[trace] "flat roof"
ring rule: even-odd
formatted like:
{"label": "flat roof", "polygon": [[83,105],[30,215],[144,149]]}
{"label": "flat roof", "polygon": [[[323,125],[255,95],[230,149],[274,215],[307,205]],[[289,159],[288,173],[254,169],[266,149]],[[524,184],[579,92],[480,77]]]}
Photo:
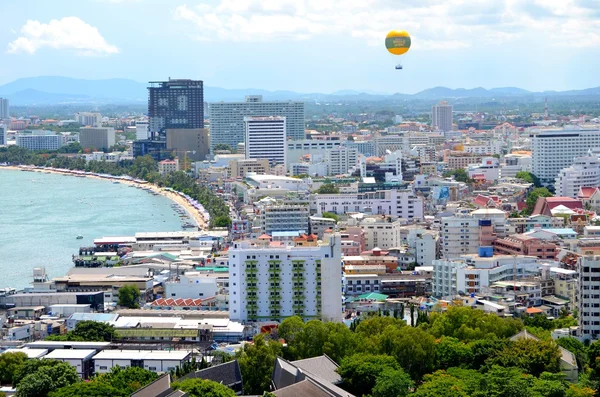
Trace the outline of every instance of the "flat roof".
{"label": "flat roof", "polygon": [[34,342],[30,342],[25,344],[26,347],[31,348],[53,348],[51,349],[61,348],[66,346],[77,349],[92,348],[99,349],[108,347],[110,344],[110,342],[93,342],[71,341],[36,341]]}
{"label": "flat roof", "polygon": [[170,351],[158,350],[114,350],[104,350],[93,356],[93,360],[116,360],[121,359],[142,360],[183,360],[191,355],[191,351],[174,350]]}
{"label": "flat roof", "polygon": [[551,267],[550,270],[551,272],[568,275],[573,275],[577,274],[577,271],[573,270],[556,267]]}
{"label": "flat roof", "polygon": [[82,360],[89,359],[96,353],[96,349],[56,349],[44,356],[44,359],[59,359],[57,360],[66,359],[80,359]]}
{"label": "flat roof", "polygon": [[41,357],[47,354],[48,350],[47,349],[35,348],[28,348],[24,347],[26,348],[13,349],[9,349],[4,352],[0,354],[7,353],[13,353],[20,352],[26,354],[29,359],[36,359]]}
{"label": "flat roof", "polygon": [[495,309],[500,310],[506,309],[506,307],[487,300],[478,300],[478,302],[491,307]]}

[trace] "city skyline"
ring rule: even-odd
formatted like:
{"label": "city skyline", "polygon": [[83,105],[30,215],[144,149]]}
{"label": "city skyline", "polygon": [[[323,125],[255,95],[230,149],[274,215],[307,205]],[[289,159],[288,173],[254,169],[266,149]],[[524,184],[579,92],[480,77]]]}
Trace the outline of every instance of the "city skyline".
{"label": "city skyline", "polygon": [[[600,58],[596,50],[600,45],[600,13],[591,1],[539,2],[512,0],[493,2],[451,1],[408,2],[400,6],[387,0],[355,1],[321,1],[281,0],[276,2],[216,0],[204,3],[180,1],[166,3],[155,0],[98,0],[79,4],[76,10],[69,1],[51,2],[29,1],[30,7],[23,7],[21,2],[10,0],[3,4],[4,11],[11,17],[0,31],[0,46],[6,61],[0,67],[0,85],[25,76],[56,75],[88,79],[121,78],[147,81],[171,77],[202,79],[207,85],[228,88],[253,88],[294,90],[300,92],[331,92],[348,89],[377,93],[413,93],[436,86],[457,88],[517,86],[532,91],[579,89],[600,85],[600,78],[593,71]],[[397,59],[387,53],[383,44],[386,31],[392,29],[407,29],[413,38],[411,50],[403,57],[404,71],[393,70]]]}

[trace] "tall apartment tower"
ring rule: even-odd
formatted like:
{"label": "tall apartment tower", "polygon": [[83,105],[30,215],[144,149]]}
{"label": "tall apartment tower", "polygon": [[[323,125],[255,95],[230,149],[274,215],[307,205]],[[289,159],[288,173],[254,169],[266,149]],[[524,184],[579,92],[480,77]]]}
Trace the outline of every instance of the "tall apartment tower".
{"label": "tall apartment tower", "polygon": [[93,127],[81,127],[79,130],[79,134],[80,144],[82,148],[94,149],[96,150],[109,149],[110,147],[115,145],[116,137],[114,128],[110,127],[101,127],[97,128]]}
{"label": "tall apartment tower", "polygon": [[166,140],[166,129],[200,129],[204,128],[204,110],[203,81],[186,79],[169,79],[168,81],[158,82],[150,82],[148,102],[149,130],[153,140]]}
{"label": "tall apartment tower", "polygon": [[246,137],[245,148],[246,159],[268,159],[271,166],[282,164],[286,164],[286,153],[287,149],[286,132],[286,117],[274,116],[269,117],[244,117]]}
{"label": "tall apartment tower", "polygon": [[437,105],[432,105],[432,126],[433,128],[443,132],[452,131],[453,117],[453,106],[449,105],[447,101],[442,101]]}
{"label": "tall apartment tower", "polygon": [[247,96],[244,102],[221,102],[211,103],[209,107],[210,111],[211,135],[211,153],[214,153],[214,146],[221,144],[229,145],[233,150],[240,143],[245,141],[245,117],[268,116],[281,116],[286,118],[286,134],[288,138],[295,140],[303,140],[305,137],[305,109],[304,102],[285,101],[275,102],[263,102],[262,96],[257,95],[255,96]]}
{"label": "tall apartment tower", "polygon": [[0,120],[3,119],[7,119],[10,117],[9,108],[9,100],[5,98],[0,98]]}
{"label": "tall apartment tower", "polygon": [[598,276],[600,272],[600,240],[596,239],[580,239],[577,245],[578,250],[581,255],[577,261],[577,270],[579,278],[578,283],[578,297],[577,301],[579,332],[582,339],[590,339],[595,340],[600,338],[600,279]]}

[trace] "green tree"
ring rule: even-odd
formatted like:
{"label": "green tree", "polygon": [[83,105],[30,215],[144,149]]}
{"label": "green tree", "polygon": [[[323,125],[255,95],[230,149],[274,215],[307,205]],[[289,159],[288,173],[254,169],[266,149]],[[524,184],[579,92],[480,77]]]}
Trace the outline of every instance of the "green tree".
{"label": "green tree", "polygon": [[149,384],[157,379],[158,375],[154,372],[142,368],[134,367],[128,367],[124,369],[117,366],[112,368],[110,372],[101,375],[94,379],[93,381],[105,383],[122,392],[128,395],[141,388]]}
{"label": "green tree", "polygon": [[343,359],[338,369],[338,372],[342,378],[342,387],[349,392],[357,396],[361,396],[370,394],[376,384],[378,376],[387,370],[397,371],[401,369],[393,357],[386,355],[358,354],[354,354]]}
{"label": "green tree", "polygon": [[106,396],[115,397],[126,397],[130,395],[115,388],[109,384],[101,381],[91,381],[87,382],[81,382],[68,386],[60,388],[50,393],[47,397],[108,397]]}
{"label": "green tree", "polygon": [[217,227],[230,227],[232,223],[231,217],[222,215],[223,216],[218,216],[214,221],[214,226]]}
{"label": "green tree", "polygon": [[401,370],[384,369],[382,373],[377,376],[375,384],[372,391],[372,397],[386,397],[390,396],[399,397],[403,397],[409,394],[410,390],[414,387],[414,383],[408,374]]}
{"label": "green tree", "polygon": [[129,308],[139,308],[139,301],[140,293],[138,288],[134,285],[125,285],[118,289],[118,305]]}
{"label": "green tree", "polygon": [[470,397],[470,395],[465,391],[466,387],[465,383],[461,380],[449,374],[445,371],[440,370],[432,374],[425,375],[422,383],[413,395],[415,397]]}
{"label": "green tree", "polygon": [[219,383],[213,381],[202,379],[195,378],[191,379],[187,379],[180,382],[176,382],[172,384],[172,390],[181,390],[187,393],[191,397],[235,397],[236,393],[231,389]]}
{"label": "green tree", "polygon": [[339,192],[339,188],[337,187],[332,183],[325,183],[319,187],[316,192],[319,194],[338,194]]}
{"label": "green tree", "polygon": [[568,350],[576,356],[577,361],[579,369],[581,370],[587,367],[588,363],[588,357],[586,348],[582,342],[575,338],[571,337],[564,337],[556,339],[556,343],[560,346]]}
{"label": "green tree", "polygon": [[[70,385],[78,382],[81,380],[74,367],[69,364],[54,360],[28,360],[20,369],[15,376],[16,382],[13,382],[16,387],[18,397],[46,397],[50,392]],[[36,362],[34,365],[29,362]]]}
{"label": "green tree", "polygon": [[215,150],[213,151],[232,151],[232,149],[230,145],[222,143],[218,144],[216,144],[213,149]]}
{"label": "green tree", "polygon": [[72,337],[85,341],[104,341],[109,342],[115,339],[116,333],[114,326],[105,323],[93,321],[82,321],[77,323],[74,330],[69,332],[74,336]]}
{"label": "green tree", "polygon": [[336,224],[339,220],[339,216],[337,214],[329,212],[323,212],[322,216],[323,218],[327,218],[335,220]]}
{"label": "green tree", "polygon": [[281,355],[282,351],[282,347],[280,343],[275,341],[267,341],[265,335],[261,334],[254,337],[254,344],[246,344],[243,349],[235,355],[238,361],[244,381],[244,394],[261,394],[269,388],[276,357]]}
{"label": "green tree", "polygon": [[556,344],[552,341],[540,341],[532,339],[520,339],[509,344],[508,346],[486,361],[486,365],[490,366],[515,367],[534,376],[538,376],[544,372],[560,372],[560,353]]}
{"label": "green tree", "polygon": [[521,172],[517,172],[516,177],[516,178],[521,179],[529,183],[535,184],[534,185],[534,187],[541,187],[541,184],[539,178],[530,172],[522,171]]}
{"label": "green tree", "polygon": [[12,383],[13,377],[14,375],[27,359],[27,354],[20,352],[6,352],[0,355],[0,384],[7,384]]}
{"label": "green tree", "polygon": [[459,169],[452,170],[447,172],[442,175],[447,178],[452,177],[457,181],[460,182],[468,183],[472,183],[472,179],[470,178],[469,178],[468,174],[465,169],[461,168],[457,168]]}
{"label": "green tree", "polygon": [[473,353],[470,345],[460,341],[456,338],[450,337],[442,337],[436,345],[436,353],[437,363],[436,367],[439,369],[447,369],[450,367],[469,367],[473,361]]}
{"label": "green tree", "polygon": [[528,195],[526,201],[526,208],[522,211],[526,214],[531,215],[535,207],[536,201],[537,203],[538,198],[543,197],[553,197],[552,193],[546,188],[534,188]]}

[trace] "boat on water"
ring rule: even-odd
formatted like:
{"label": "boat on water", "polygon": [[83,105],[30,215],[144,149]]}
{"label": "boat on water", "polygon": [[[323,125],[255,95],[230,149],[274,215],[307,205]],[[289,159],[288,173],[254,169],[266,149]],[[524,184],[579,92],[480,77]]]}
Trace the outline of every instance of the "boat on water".
{"label": "boat on water", "polygon": [[117,181],[115,181],[111,183],[115,184],[119,184],[121,183]]}
{"label": "boat on water", "polygon": [[78,235],[76,238],[76,239],[80,240],[78,239],[83,239],[83,236],[82,235]]}

